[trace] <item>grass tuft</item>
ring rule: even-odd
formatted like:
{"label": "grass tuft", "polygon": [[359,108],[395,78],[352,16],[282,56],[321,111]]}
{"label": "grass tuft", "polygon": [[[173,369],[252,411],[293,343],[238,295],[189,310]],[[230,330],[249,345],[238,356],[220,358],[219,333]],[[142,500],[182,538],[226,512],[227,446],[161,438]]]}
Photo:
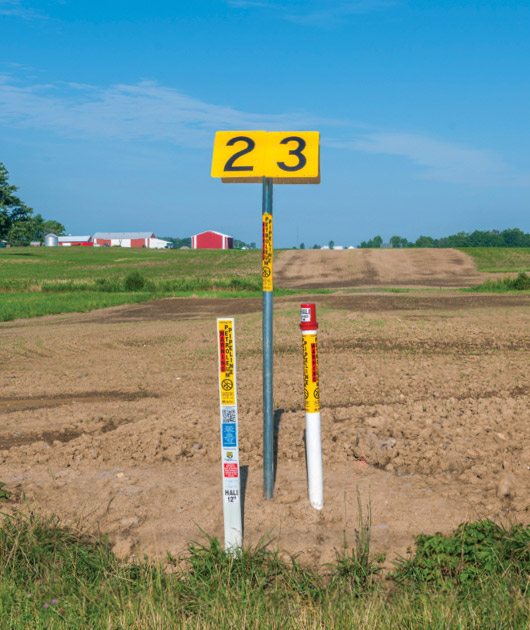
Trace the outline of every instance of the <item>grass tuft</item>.
{"label": "grass tuft", "polygon": [[482,284],[465,290],[471,292],[505,293],[510,292],[526,291],[530,290],[530,277],[524,272],[520,272],[516,278],[507,277],[496,280],[488,280]]}

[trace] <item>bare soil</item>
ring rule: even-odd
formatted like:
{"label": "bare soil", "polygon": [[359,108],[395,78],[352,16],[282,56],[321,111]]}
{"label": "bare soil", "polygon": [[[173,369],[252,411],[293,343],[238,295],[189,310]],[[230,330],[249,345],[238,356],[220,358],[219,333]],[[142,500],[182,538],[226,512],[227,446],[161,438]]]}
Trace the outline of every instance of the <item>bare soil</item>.
{"label": "bare soil", "polygon": [[[358,491],[365,507],[371,502],[374,552],[405,553],[419,532],[449,531],[462,521],[484,517],[528,521],[530,461],[530,426],[528,372],[530,301],[528,297],[429,292],[414,294],[339,294],[314,296],[318,311],[326,507],[317,513],[307,501],[299,319],[299,304],[311,295],[275,300],[275,405],[277,472],[274,500],[262,499],[261,301],[248,299],[208,300],[177,298],[80,314],[71,314],[0,324],[0,477],[13,496],[3,511],[23,507],[22,492],[33,510],[59,514],[66,523],[77,523],[92,532],[108,533],[119,556],[181,554],[190,540],[202,537],[198,527],[223,539],[215,316],[236,316],[241,465],[245,491],[244,516],[246,544],[255,544],[263,535],[272,535],[280,550],[302,553],[301,560],[312,565],[333,560],[346,532],[348,543],[354,544]],[[340,257],[348,252],[323,252]]]}
{"label": "bare soil", "polygon": [[472,259],[462,252],[450,249],[357,249],[353,250],[291,250],[282,252],[275,265],[275,280],[278,285],[285,288],[310,289],[325,286],[334,288],[387,286],[400,287],[467,287],[480,284],[487,275],[478,272]]}

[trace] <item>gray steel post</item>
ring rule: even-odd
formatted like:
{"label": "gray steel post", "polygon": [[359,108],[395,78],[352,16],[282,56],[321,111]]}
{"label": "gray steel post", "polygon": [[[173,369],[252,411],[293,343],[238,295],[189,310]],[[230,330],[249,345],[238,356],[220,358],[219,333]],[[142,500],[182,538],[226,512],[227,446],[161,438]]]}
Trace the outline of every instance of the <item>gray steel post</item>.
{"label": "gray steel post", "polygon": [[[264,498],[269,499],[273,498],[274,481],[273,406],[273,291],[263,291],[263,446]],[[272,213],[273,203],[273,182],[272,178],[263,177],[263,194],[262,213]]]}

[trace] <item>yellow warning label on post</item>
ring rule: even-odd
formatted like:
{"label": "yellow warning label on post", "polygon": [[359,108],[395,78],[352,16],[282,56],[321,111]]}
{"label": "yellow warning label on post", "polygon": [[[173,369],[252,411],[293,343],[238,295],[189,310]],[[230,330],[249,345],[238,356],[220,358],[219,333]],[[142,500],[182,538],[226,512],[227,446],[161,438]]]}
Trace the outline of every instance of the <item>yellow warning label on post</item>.
{"label": "yellow warning label on post", "polygon": [[233,328],[233,319],[228,320],[218,320],[219,350],[219,367],[220,389],[221,405],[229,405],[231,406],[236,404],[235,371],[234,341]]}
{"label": "yellow warning label on post", "polygon": [[263,244],[262,267],[263,291],[273,291],[273,221],[271,213],[263,213],[263,223],[262,227],[263,233]]}
{"label": "yellow warning label on post", "polygon": [[316,334],[302,335],[304,368],[304,385],[305,407],[307,413],[320,412],[319,391],[318,359],[317,338]]}

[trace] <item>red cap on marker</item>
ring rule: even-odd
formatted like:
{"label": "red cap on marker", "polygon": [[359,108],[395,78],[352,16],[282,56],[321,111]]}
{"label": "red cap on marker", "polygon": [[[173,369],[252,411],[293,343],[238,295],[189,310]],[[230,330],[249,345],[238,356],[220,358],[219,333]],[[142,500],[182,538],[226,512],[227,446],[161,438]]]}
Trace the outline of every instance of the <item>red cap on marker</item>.
{"label": "red cap on marker", "polygon": [[318,323],[316,320],[316,305],[313,303],[301,304],[301,319],[300,328],[302,331],[307,330],[318,330]]}

